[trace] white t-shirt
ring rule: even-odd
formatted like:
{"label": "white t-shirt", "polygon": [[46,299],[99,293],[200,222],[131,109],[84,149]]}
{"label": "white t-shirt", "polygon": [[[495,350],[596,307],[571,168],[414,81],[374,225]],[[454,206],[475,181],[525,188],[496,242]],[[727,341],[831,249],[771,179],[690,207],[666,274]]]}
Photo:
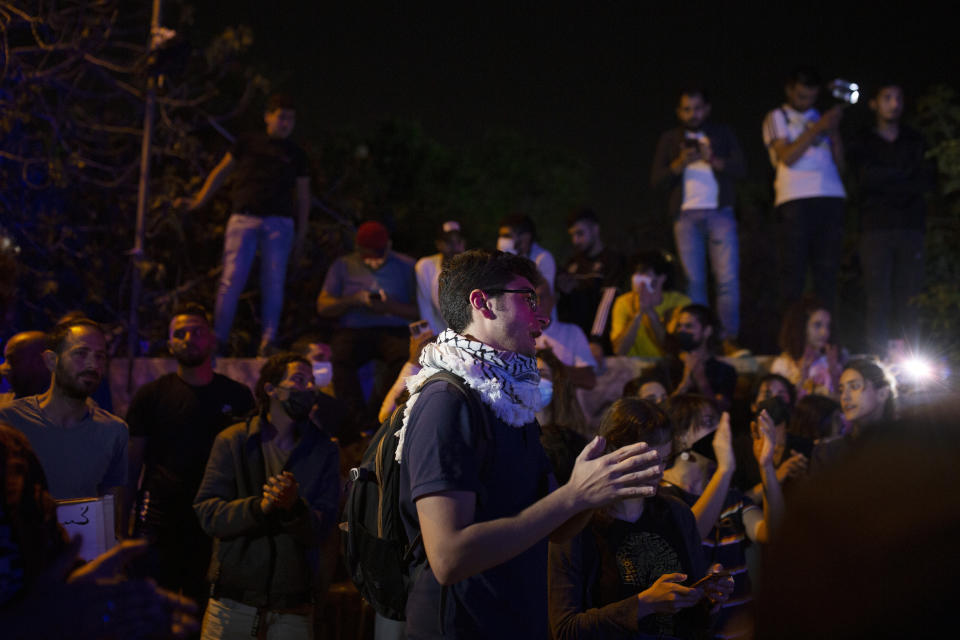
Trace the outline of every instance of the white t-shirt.
{"label": "white t-shirt", "polygon": [[[556,272],[556,263],[554,258],[551,253],[535,242],[532,242],[529,257],[537,266],[538,270],[549,285],[551,291],[553,291]],[[557,322],[557,312],[555,306],[551,315],[551,322]]]}
{"label": "white t-shirt", "polygon": [[421,319],[426,320],[435,334],[439,335],[446,327],[446,323],[441,315],[438,294],[438,280],[442,265],[442,254],[438,253],[419,259],[415,265],[415,270],[417,286],[416,294],[418,307]]}
{"label": "white t-shirt", "polygon": [[[718,209],[718,184],[710,164],[702,159],[685,166],[683,173],[683,199],[680,210],[709,209]],[[709,138],[702,132],[694,132],[686,131],[684,135],[686,139],[696,139],[702,143],[709,144]]]}
{"label": "white t-shirt", "polygon": [[792,200],[816,197],[845,197],[845,191],[834,160],[829,135],[823,135],[810,145],[791,167],[777,159],[772,147],[774,140],[794,141],[809,127],[820,119],[820,114],[815,108],[800,113],[787,105],[783,106],[768,113],[763,123],[763,138],[776,172],[775,184],[775,207]]}
{"label": "white t-shirt", "polygon": [[536,340],[536,349],[551,348],[554,353],[563,364],[573,367],[581,367],[588,366],[596,368],[597,364],[591,350],[586,336],[581,328],[576,324],[554,321],[549,326]]}
{"label": "white t-shirt", "polygon": [[556,272],[556,263],[554,258],[551,253],[535,242],[532,242],[530,250],[529,259],[535,263],[541,274],[548,283],[553,291]]}

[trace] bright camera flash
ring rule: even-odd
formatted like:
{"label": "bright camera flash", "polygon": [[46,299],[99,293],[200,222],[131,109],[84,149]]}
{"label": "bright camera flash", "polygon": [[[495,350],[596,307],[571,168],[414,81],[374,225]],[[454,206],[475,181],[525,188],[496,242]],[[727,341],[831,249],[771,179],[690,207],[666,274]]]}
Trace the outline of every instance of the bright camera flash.
{"label": "bright camera flash", "polygon": [[910,377],[916,381],[921,381],[928,380],[934,377],[935,372],[934,368],[930,362],[920,357],[911,357],[903,362],[903,369]]}

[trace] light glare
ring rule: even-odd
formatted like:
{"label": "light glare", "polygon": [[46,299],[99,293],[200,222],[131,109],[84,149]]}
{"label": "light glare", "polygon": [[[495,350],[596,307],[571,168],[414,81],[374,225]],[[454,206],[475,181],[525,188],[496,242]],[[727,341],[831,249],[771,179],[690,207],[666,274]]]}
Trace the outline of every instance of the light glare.
{"label": "light glare", "polygon": [[905,372],[915,381],[925,381],[933,378],[935,372],[934,368],[930,362],[923,358],[914,356],[904,361],[903,366]]}

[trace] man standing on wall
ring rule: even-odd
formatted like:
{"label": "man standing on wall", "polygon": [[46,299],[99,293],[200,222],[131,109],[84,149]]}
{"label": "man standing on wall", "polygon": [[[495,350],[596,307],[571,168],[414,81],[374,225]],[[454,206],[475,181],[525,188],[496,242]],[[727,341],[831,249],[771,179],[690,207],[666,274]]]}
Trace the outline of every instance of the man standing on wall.
{"label": "man standing on wall", "polygon": [[200,191],[192,198],[179,200],[179,204],[191,212],[205,205],[230,174],[234,177],[231,189],[232,211],[225,233],[223,270],[218,289],[215,312],[215,332],[222,349],[228,341],[237,305],[259,245],[261,254],[262,334],[257,355],[266,356],[273,352],[282,310],[286,267],[293,246],[295,256],[302,250],[310,207],[309,167],[307,157],[303,150],[288,138],[294,130],[296,112],[291,98],[280,93],[269,98],[264,116],[265,132],[242,135],[207,177]]}

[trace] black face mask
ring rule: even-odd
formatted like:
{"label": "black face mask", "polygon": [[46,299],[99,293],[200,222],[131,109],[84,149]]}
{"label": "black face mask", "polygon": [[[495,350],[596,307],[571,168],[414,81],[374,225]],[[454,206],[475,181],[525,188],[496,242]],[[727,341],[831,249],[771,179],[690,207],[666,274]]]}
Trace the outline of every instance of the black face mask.
{"label": "black face mask", "polygon": [[694,452],[715,462],[716,462],[716,456],[713,447],[713,438],[716,432],[714,431],[707,434],[695,442],[693,444],[689,449]]}
{"label": "black face mask", "polygon": [[775,395],[758,403],[755,417],[759,415],[765,409],[775,425],[788,422],[790,415],[790,410],[787,404],[780,398]]}
{"label": "black face mask", "polygon": [[282,407],[289,417],[295,421],[300,421],[306,419],[309,415],[315,402],[315,394],[314,390],[304,390],[292,389],[288,391],[288,398],[282,402]]}
{"label": "black face mask", "polygon": [[682,331],[678,331],[673,334],[673,340],[681,351],[689,352],[700,346],[701,342],[695,339],[692,333]]}
{"label": "black face mask", "polygon": [[686,449],[673,452],[667,466],[672,466],[677,458],[689,459],[685,456],[690,453],[696,453],[716,463],[716,457],[713,448],[713,438],[716,431],[711,431],[693,443]]}

